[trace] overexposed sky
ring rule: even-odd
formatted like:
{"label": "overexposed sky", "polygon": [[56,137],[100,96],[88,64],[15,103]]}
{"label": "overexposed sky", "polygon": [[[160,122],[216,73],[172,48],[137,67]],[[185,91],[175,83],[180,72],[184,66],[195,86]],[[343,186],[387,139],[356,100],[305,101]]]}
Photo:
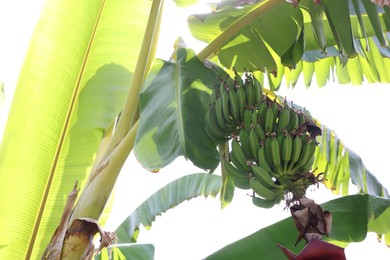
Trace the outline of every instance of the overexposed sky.
{"label": "overexposed sky", "polygon": [[[233,203],[224,210],[220,210],[218,199],[196,199],[185,203],[157,218],[150,231],[141,230],[139,243],[154,243],[156,248],[156,259],[201,259],[227,244],[252,233],[263,227],[289,216],[282,206],[267,210],[254,207],[245,191],[237,190]],[[314,86],[307,90],[300,85],[292,91],[282,87],[280,94],[309,109],[314,116],[334,130],[345,144],[360,155],[368,169],[374,173],[383,184],[390,188],[390,176],[387,165],[388,153],[386,148],[390,146],[389,138],[380,136],[387,131],[388,98],[390,97],[390,86],[376,85],[357,87],[332,84],[320,89]],[[0,111],[0,127],[4,122],[5,114],[11,102],[12,94],[29,40],[44,0],[16,0],[14,1],[0,1],[0,82],[4,83],[6,97],[4,106]],[[155,175],[142,169],[131,154],[119,178],[116,193],[117,202],[114,207],[112,216],[105,228],[111,230],[136,207],[155,191],[169,182],[183,175],[202,171],[180,158]],[[196,42],[190,40],[188,32],[178,25],[186,26],[185,17],[174,6],[171,1],[167,0],[166,23],[162,28],[164,37],[160,40],[163,44],[157,56],[168,59],[173,49],[173,43],[180,32],[190,48]],[[354,244],[347,248],[347,253],[350,259],[366,259],[374,257],[372,252],[376,252],[375,259],[387,259],[390,254],[390,249],[376,242],[375,234],[371,234],[367,242]],[[334,198],[329,191],[322,187],[310,196],[320,203]],[[259,216],[259,222],[254,224],[244,221],[249,216]]]}

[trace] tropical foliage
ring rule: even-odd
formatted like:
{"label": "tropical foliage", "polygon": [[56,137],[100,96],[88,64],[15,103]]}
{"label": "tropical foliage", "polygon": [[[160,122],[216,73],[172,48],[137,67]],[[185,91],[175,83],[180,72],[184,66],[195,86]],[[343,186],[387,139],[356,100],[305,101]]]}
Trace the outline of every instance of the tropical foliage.
{"label": "tropical foliage", "polygon": [[[314,75],[318,86],[325,86],[334,71],[339,83],[389,82],[390,52],[388,47],[390,26],[390,7],[380,7],[367,0],[323,0],[319,1],[303,0],[296,6],[283,0],[247,1],[228,0],[212,5],[213,13],[190,16],[188,20],[190,30],[195,37],[207,43],[206,47],[197,54],[189,48],[178,44],[171,60],[153,60],[158,40],[163,4],[163,0],[143,1],[47,1],[32,38],[19,79],[0,150],[1,184],[0,227],[2,234],[0,249],[1,258],[37,258],[41,256],[60,222],[67,195],[77,179],[82,190],[65,228],[70,229],[75,221],[85,217],[96,220],[100,218],[120,170],[133,147],[140,163],[147,169],[155,171],[169,164],[178,156],[185,156],[198,167],[213,172],[219,163],[219,152],[204,131],[204,118],[211,86],[222,72],[232,73],[233,68],[239,71],[251,70],[274,96],[283,80],[293,87],[302,73],[306,85],[311,85]],[[347,148],[331,130],[318,123],[324,132],[317,151],[315,166],[325,173],[326,186],[346,196],[350,179],[365,195],[347,196],[324,204],[334,215],[335,219],[330,239],[344,242],[361,241],[368,231],[390,235],[390,225],[385,221],[389,214],[389,193],[364,166],[360,157]],[[122,244],[136,239],[136,230],[140,223],[149,226],[154,217],[184,200],[200,195],[215,196],[219,189],[220,178],[214,175],[196,174],[179,180],[159,192],[169,191],[170,198],[162,201],[158,194],[140,206],[117,231]],[[245,253],[241,250],[271,234],[273,242],[288,244],[295,240],[290,219],[268,227],[211,255],[210,259],[224,258],[228,255],[249,259],[260,255],[280,258],[279,252],[258,247]],[[122,245],[114,250],[117,254],[139,254],[147,258],[154,254],[152,245]],[[64,233],[62,254],[71,253],[65,245],[69,235]],[[184,6],[197,2],[193,0],[176,0],[177,5]],[[220,198],[225,206],[233,196]],[[59,257],[50,248],[47,257]],[[87,248],[92,241],[78,241]]]}

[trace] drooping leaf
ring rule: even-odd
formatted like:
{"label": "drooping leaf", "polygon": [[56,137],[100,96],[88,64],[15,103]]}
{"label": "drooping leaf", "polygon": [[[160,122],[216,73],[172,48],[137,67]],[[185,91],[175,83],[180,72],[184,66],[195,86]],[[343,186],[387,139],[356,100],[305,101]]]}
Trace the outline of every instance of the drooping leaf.
{"label": "drooping leaf", "polygon": [[324,173],[323,177],[325,181],[325,185],[335,193],[337,194],[342,191],[343,195],[346,195],[349,185],[349,180],[361,190],[361,192],[388,198],[390,197],[388,191],[364,165],[361,158],[351,150],[347,148],[332,130],[323,125],[319,125],[322,130],[322,136],[317,138],[319,145],[317,148],[315,153],[316,159],[312,169],[316,169],[316,173]]}
{"label": "drooping leaf", "polygon": [[[388,233],[390,229],[390,222],[384,220],[390,218],[390,200],[368,195],[355,195],[344,197],[330,201],[321,205],[322,209],[332,212],[332,227],[330,235],[328,239],[331,241],[352,242],[358,242],[363,240],[368,232]],[[295,227],[291,217],[281,221],[260,230],[246,237],[224,247],[206,258],[207,259],[280,259],[284,259],[282,253],[276,245],[278,243],[297,253],[303,248],[304,243],[300,242],[297,247],[293,247],[298,236],[298,232]]]}
{"label": "drooping leaf", "polygon": [[82,187],[102,137],[120,111],[124,101],[124,97],[130,84],[150,5],[150,1],[48,1],[42,12],[30,44],[19,78],[0,150],[1,191],[0,226],[2,231],[1,248],[1,258],[10,259],[39,258],[43,252],[60,220],[67,194],[77,179]]}
{"label": "drooping leaf", "polygon": [[217,80],[217,75],[198,60],[192,50],[179,48],[176,53],[176,62],[169,62],[160,60],[156,61],[150,73],[140,94],[140,107],[141,111],[139,128],[135,144],[135,153],[139,162],[148,170],[155,170],[167,165],[177,157],[182,155],[189,159],[197,166],[201,168],[214,170],[219,162],[219,155],[214,144],[210,140],[204,130],[205,123],[204,116],[208,108],[208,100],[213,82]]}
{"label": "drooping leaf", "polygon": [[120,260],[132,259],[143,260],[153,260],[155,251],[153,244],[116,244],[102,250],[102,252],[94,257],[95,260],[111,260],[109,259]]}
{"label": "drooping leaf", "polygon": [[[361,0],[357,0],[350,6],[348,1],[331,0],[321,1],[318,5],[311,0],[301,0],[297,8],[289,9],[289,4],[285,3],[276,4],[277,1],[268,0],[253,4],[243,1],[243,6],[238,7],[238,2],[233,1],[218,5],[212,14],[192,15],[188,19],[191,32],[197,39],[210,43],[200,54],[203,59],[207,55],[216,54],[219,62],[227,68],[235,67],[239,71],[245,68],[249,70],[257,69],[266,70],[265,75],[271,80],[268,87],[274,90],[278,88],[278,81],[268,75],[269,71],[273,73],[282,65],[292,67],[291,53],[303,29],[304,34],[303,45],[303,57],[308,57],[307,53],[313,51],[321,53],[322,57],[309,61],[316,63],[330,56],[338,57],[329,65],[336,68],[340,83],[349,83],[358,84],[365,75],[369,82],[389,82],[385,76],[379,77],[374,75],[378,65],[365,59],[373,59],[366,52],[359,50],[362,41],[374,40],[376,35],[381,37],[377,46],[370,46],[370,52],[373,47],[376,53],[380,53],[375,59],[377,63],[388,63],[388,57],[381,46],[389,41],[383,36],[390,30],[390,26],[382,26],[389,24],[388,8],[378,8],[373,4],[369,2],[369,13],[364,9]],[[321,86],[330,79],[330,75],[321,73],[322,65],[314,69],[316,77],[320,76],[319,82]],[[344,69],[349,59],[358,55],[359,59],[354,60],[354,65],[361,63],[357,71]],[[305,82],[308,87],[312,80],[310,71],[308,67],[302,71],[305,75]],[[259,10],[267,7],[274,5],[258,16],[252,15]],[[278,69],[278,75],[283,72],[290,75],[290,71]],[[269,55],[274,51],[282,59]],[[295,75],[299,74],[300,70],[296,70]],[[299,14],[300,10],[304,14]],[[299,56],[299,52],[295,53]]]}
{"label": "drooping leaf", "polygon": [[115,232],[118,238],[118,242],[122,243],[135,242],[139,233],[138,229],[141,224],[147,228],[150,228],[152,223],[158,215],[160,215],[169,209],[173,208],[182,202],[200,196],[208,197],[209,196],[215,197],[221,188],[221,177],[216,175],[203,173],[197,173],[184,176],[168,184],[156,192],[146,200],[130,215],[120,225]]}

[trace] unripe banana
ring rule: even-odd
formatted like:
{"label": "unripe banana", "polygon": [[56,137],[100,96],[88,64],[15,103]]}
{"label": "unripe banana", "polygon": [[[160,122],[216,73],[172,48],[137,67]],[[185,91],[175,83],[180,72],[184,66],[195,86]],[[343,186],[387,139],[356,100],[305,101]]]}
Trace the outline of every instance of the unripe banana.
{"label": "unripe banana", "polygon": [[244,84],[242,77],[235,71],[235,78],[234,78],[237,84],[239,84],[241,86],[245,85]]}
{"label": "unripe banana", "polygon": [[231,114],[234,120],[237,124],[241,124],[242,118],[241,120],[239,109],[237,97],[237,95],[235,91],[230,91],[228,92],[229,96],[229,100],[231,112]]}
{"label": "unripe banana", "polygon": [[309,143],[310,148],[309,155],[307,161],[301,168],[302,171],[305,172],[311,169],[312,166],[314,161],[314,155],[316,148],[316,142],[314,140],[310,140]]}
{"label": "unripe banana", "polygon": [[280,191],[278,192],[277,193],[277,197],[276,195],[274,199],[265,199],[258,197],[253,196],[252,199],[253,204],[256,206],[264,208],[271,208],[275,205],[279,203],[282,199],[284,195],[285,194],[281,191]]}
{"label": "unripe banana", "polygon": [[292,149],[293,143],[292,137],[289,133],[288,135],[284,136],[282,143],[281,157],[283,164],[283,171],[286,172],[292,153]]}
{"label": "unripe banana", "polygon": [[267,187],[260,182],[253,178],[249,180],[250,186],[256,194],[265,199],[273,199],[278,196],[278,193],[279,189],[272,189]]}
{"label": "unripe banana", "polygon": [[236,89],[238,105],[239,113],[240,117],[243,118],[245,109],[246,109],[245,91],[243,85],[236,85]]}
{"label": "unripe banana", "polygon": [[221,98],[222,108],[222,113],[225,120],[227,124],[229,124],[231,127],[233,124],[233,120],[230,115],[229,100],[229,96],[228,91],[224,91]]}
{"label": "unripe banana", "polygon": [[266,113],[265,121],[265,125],[264,128],[266,133],[272,133],[274,129],[274,125],[275,121],[273,109],[270,107],[268,107]]}
{"label": "unripe banana", "polygon": [[255,103],[256,95],[255,91],[255,87],[254,87],[252,78],[250,76],[246,78],[245,83],[245,89],[244,87],[245,93],[246,101],[248,108],[250,108],[254,107]]}
{"label": "unripe banana", "polygon": [[215,103],[214,112],[216,115],[217,121],[220,128],[224,129],[226,128],[225,123],[224,114],[223,116],[222,99],[218,97]]}
{"label": "unripe banana", "polygon": [[277,138],[272,138],[271,143],[271,155],[272,153],[271,161],[275,167],[277,171],[278,175],[282,173],[281,158],[280,148],[279,143]]}
{"label": "unripe banana", "polygon": [[260,125],[261,124],[256,124],[255,126],[255,130],[257,135],[259,139],[264,141],[266,137],[266,134],[264,130]]}
{"label": "unripe banana", "polygon": [[302,146],[300,155],[298,160],[294,165],[291,171],[293,174],[297,171],[299,171],[304,164],[305,166],[305,164],[309,158],[310,152],[310,144],[307,139],[307,137],[308,136],[304,135],[300,138],[302,141]]}
{"label": "unripe banana", "polygon": [[261,166],[253,165],[252,168],[252,172],[256,180],[260,182],[265,186],[271,189],[284,189],[284,187],[285,186],[276,184],[267,171],[263,168]]}
{"label": "unripe banana", "polygon": [[301,136],[295,136],[293,139],[292,146],[292,150],[290,159],[287,171],[291,171],[291,170],[294,165],[298,160],[300,156],[302,147],[302,141],[300,137]]}
{"label": "unripe banana", "polygon": [[251,145],[250,143],[249,132],[248,132],[245,130],[242,129],[239,131],[239,135],[241,146],[245,156],[246,156],[246,159],[248,159],[252,158]]}
{"label": "unripe banana", "polygon": [[272,102],[271,107],[272,108],[275,120],[274,120],[276,123],[276,119],[279,115],[279,106],[276,100],[276,99]]}
{"label": "unripe banana", "polygon": [[256,106],[259,106],[262,100],[263,94],[263,90],[261,85],[259,81],[253,76],[253,83],[255,87],[255,102]]}
{"label": "unripe banana", "polygon": [[265,125],[267,110],[267,102],[264,100],[263,100],[260,105],[258,111],[258,121],[262,128],[263,129],[265,129]]}
{"label": "unripe banana", "polygon": [[305,124],[306,123],[306,119],[303,111],[299,111],[297,112],[298,118],[298,125],[301,126]]}
{"label": "unripe banana", "polygon": [[252,169],[248,166],[247,161],[247,159],[242,148],[240,144],[237,140],[233,139],[231,144],[232,146],[231,152],[232,158],[231,158],[233,162],[237,168],[241,168],[247,171],[249,171]]}
{"label": "unripe banana", "polygon": [[295,111],[294,109],[290,109],[290,119],[289,124],[287,128],[288,132],[290,133],[296,129],[298,128],[298,115]]}
{"label": "unripe banana", "polygon": [[282,109],[279,114],[278,121],[276,129],[276,134],[281,134],[283,130],[286,130],[290,121],[290,109],[287,107],[286,107]]}
{"label": "unripe banana", "polygon": [[251,128],[252,118],[252,114],[251,110],[247,109],[244,112],[244,127],[245,131],[249,132]]}
{"label": "unripe banana", "polygon": [[260,146],[258,150],[258,155],[257,159],[258,165],[265,169],[268,173],[272,174],[273,171],[270,166],[268,159],[266,155],[265,146],[263,145],[264,146]]}
{"label": "unripe banana", "polygon": [[214,143],[219,144],[225,143],[230,139],[226,132],[222,129],[221,129],[216,121],[215,117],[215,113],[214,113],[210,110],[209,109],[206,113],[205,120],[205,129],[206,133],[209,137]]}
{"label": "unripe banana", "polygon": [[256,125],[258,125],[258,120],[257,122],[258,116],[258,112],[257,110],[253,110],[251,114],[251,128],[255,128]]}
{"label": "unripe banana", "polygon": [[254,129],[251,129],[250,132],[249,136],[250,146],[252,154],[252,158],[253,158],[257,161],[259,145],[259,142],[256,134]]}
{"label": "unripe banana", "polygon": [[226,171],[227,174],[233,177],[234,182],[236,187],[242,189],[250,189],[249,178],[246,172],[237,168],[232,164],[226,161],[227,160],[222,160],[223,166]]}

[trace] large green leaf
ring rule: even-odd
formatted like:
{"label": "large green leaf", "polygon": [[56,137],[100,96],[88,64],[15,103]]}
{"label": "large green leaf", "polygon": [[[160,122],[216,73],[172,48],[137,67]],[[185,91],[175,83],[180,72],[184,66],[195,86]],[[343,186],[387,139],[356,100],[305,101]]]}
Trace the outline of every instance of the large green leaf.
{"label": "large green leaf", "polygon": [[[316,63],[321,59],[332,57],[332,62],[328,61],[324,62],[319,66],[314,66],[318,83],[322,87],[330,77],[329,71],[324,73],[323,71],[324,66],[337,66],[339,82],[361,84],[364,75],[369,82],[388,82],[387,73],[382,74],[381,67],[388,68],[389,59],[388,50],[385,46],[389,40],[383,35],[390,30],[387,24],[389,13],[366,0],[356,0],[353,4],[363,8],[354,8],[349,5],[348,0],[327,0],[316,4],[311,0],[301,0],[297,9],[286,3],[279,4],[277,0],[267,0],[254,4],[245,4],[239,9],[235,1],[225,1],[226,5],[221,3],[214,13],[190,16],[188,20],[191,32],[197,39],[210,43],[199,55],[203,58],[215,53],[220,63],[229,69],[234,67],[239,70],[248,69],[254,69],[266,70],[265,72],[271,81],[269,88],[278,90],[280,79],[275,82],[270,72],[274,73],[277,69],[278,74],[290,74],[288,70],[280,69],[281,64],[291,68],[299,67],[298,61],[302,56],[307,61]],[[359,70],[345,70],[348,57],[353,58],[358,54],[361,65]],[[266,10],[263,14],[256,16],[252,15],[259,10],[272,5],[272,9]],[[381,76],[372,75],[371,71],[381,71]],[[367,46],[368,40],[378,42],[378,44]],[[315,59],[307,59],[313,51],[316,57]],[[366,49],[374,52],[373,57],[367,54]],[[311,77],[306,77],[306,84],[311,83]],[[270,54],[273,50],[280,59]],[[362,49],[360,41],[364,42]],[[297,74],[305,71],[299,70]],[[296,54],[292,60],[292,54]]]}
{"label": "large green leaf", "polygon": [[[328,239],[332,241],[351,242],[359,242],[363,240],[368,232],[376,232],[382,234],[390,233],[390,221],[382,221],[390,218],[390,200],[368,195],[354,195],[344,197],[330,201],[321,205],[324,210],[329,210],[332,214],[333,219],[331,232]],[[303,247],[305,242],[300,242],[297,247],[293,247],[298,236],[298,232],[295,227],[291,217],[281,221],[260,230],[219,250],[206,258],[207,259],[284,259],[284,256],[276,245],[278,243],[287,247],[297,254]]]}
{"label": "large green leaf", "polygon": [[0,210],[0,227],[2,234],[0,242],[0,258],[9,259],[38,258],[42,253],[59,222],[67,195],[77,179],[82,186],[106,128],[110,126],[123,105],[124,97],[130,84],[150,5],[149,1],[57,1],[47,1],[31,41],[19,78],[0,150],[0,180],[2,184]]}
{"label": "large green leaf", "polygon": [[219,155],[215,146],[205,133],[205,123],[204,116],[208,108],[208,99],[211,92],[211,86],[217,79],[217,74],[199,61],[191,50],[182,48],[176,50],[176,62],[157,60],[147,78],[140,94],[140,123],[135,144],[135,153],[139,162],[148,170],[155,170],[167,165],[177,157],[182,155],[189,159],[197,166],[204,169],[215,169],[219,161]]}
{"label": "large green leaf", "polygon": [[136,242],[138,236],[140,223],[147,228],[150,228],[152,223],[156,217],[169,209],[173,208],[182,202],[200,196],[210,196],[215,197],[221,188],[221,177],[216,175],[201,173],[197,173],[195,174],[187,175],[173,181],[154,193],[153,195],[146,200],[130,215],[126,218],[116,230],[116,234],[120,243]]}

